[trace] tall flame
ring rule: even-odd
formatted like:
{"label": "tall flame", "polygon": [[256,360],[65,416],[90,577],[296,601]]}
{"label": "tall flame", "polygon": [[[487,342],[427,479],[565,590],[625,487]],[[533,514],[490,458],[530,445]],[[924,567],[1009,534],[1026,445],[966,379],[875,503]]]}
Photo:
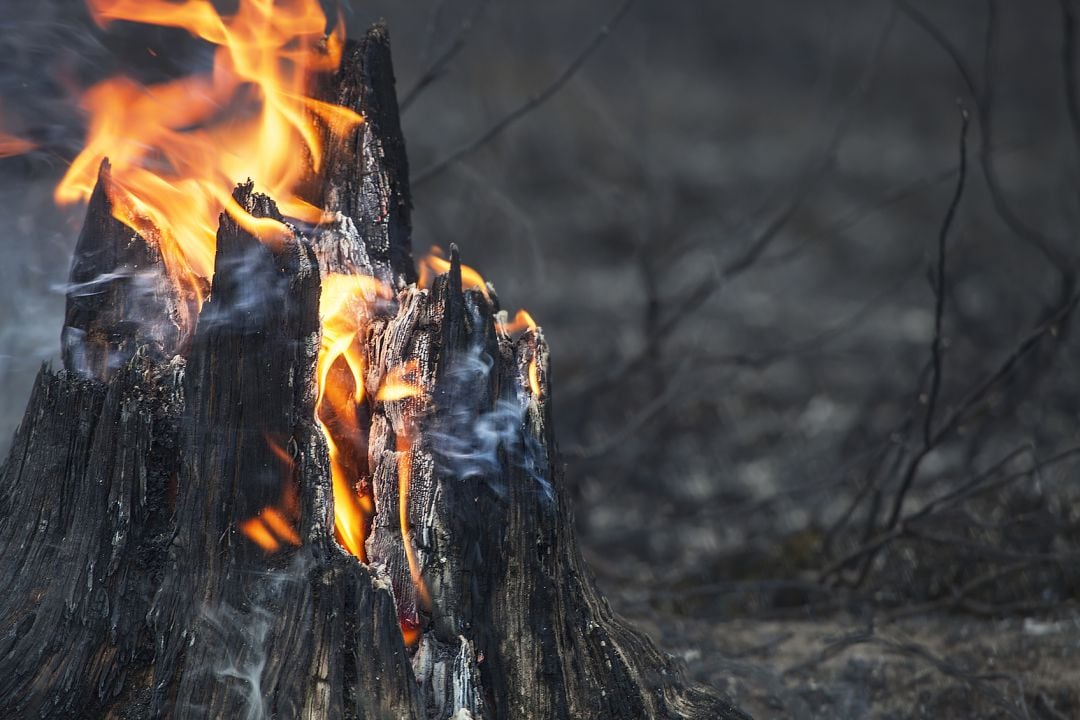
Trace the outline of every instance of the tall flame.
{"label": "tall flame", "polygon": [[364,119],[353,111],[317,100],[310,95],[314,76],[338,67],[345,39],[342,23],[327,37],[327,19],[318,0],[242,0],[233,15],[222,16],[209,0],[87,0],[96,21],[103,26],[118,19],[181,28],[217,46],[212,72],[145,87],[123,76],[107,80],[86,91],[81,103],[90,116],[87,143],[54,192],[61,204],[85,201],[93,191],[99,165],[107,156],[111,163],[113,213],[119,220],[158,244],[170,276],[180,285],[198,308],[213,270],[217,218],[223,210],[258,237],[271,241],[284,232],[275,221],[250,217],[229,194],[235,183],[251,177],[259,190],[275,198],[284,215],[310,222],[318,221],[322,213],[299,197],[296,188],[308,173],[320,169],[325,150],[314,118],[321,118],[339,132],[348,132]]}
{"label": "tall flame", "polygon": [[364,327],[370,316],[370,308],[378,299],[390,297],[389,288],[373,277],[332,274],[324,278],[320,307],[322,342],[316,368],[317,387],[316,416],[326,440],[330,457],[336,533],[339,541],[348,551],[362,561],[366,561],[365,543],[374,511],[374,503],[370,493],[359,488],[362,472],[363,438],[359,408],[365,397],[365,359],[361,344]]}

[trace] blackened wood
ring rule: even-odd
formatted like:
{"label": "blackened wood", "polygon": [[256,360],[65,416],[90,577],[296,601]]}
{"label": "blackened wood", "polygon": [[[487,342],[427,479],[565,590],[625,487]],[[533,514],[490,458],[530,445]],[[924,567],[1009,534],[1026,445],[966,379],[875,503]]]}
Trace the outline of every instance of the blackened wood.
{"label": "blackened wood", "polygon": [[[345,242],[336,247],[337,255],[323,264],[332,269],[338,266],[362,269],[398,288],[416,280],[416,272],[411,253],[411,202],[408,162],[400,122],[388,33],[382,25],[375,25],[360,42],[348,42],[340,71],[326,81],[320,92],[323,99],[354,111],[364,116],[364,122],[340,139],[330,139],[323,166],[313,180],[309,194],[316,205],[347,220],[363,240],[361,244]],[[331,230],[340,225],[340,221],[327,223]]]}
{"label": "blackened wood", "polygon": [[[160,646],[155,666],[155,713],[198,714],[208,717],[389,717],[416,717],[415,687],[386,582],[380,590],[371,573],[334,544],[327,449],[314,423],[314,374],[318,345],[319,274],[312,251],[298,236],[275,252],[223,215],[218,238],[214,282],[191,348],[183,389],[189,405],[182,424],[178,507],[168,567],[149,617]],[[299,548],[283,542],[281,551],[269,555],[241,534],[240,523],[281,507],[283,493],[300,496]],[[235,198],[251,215],[283,220],[269,199],[252,193],[250,185],[239,189]],[[293,461],[284,465],[271,444],[287,449]]]}
{"label": "blackened wood", "polygon": [[15,718],[46,717],[102,717],[110,704],[138,705],[138,695],[148,696],[146,671],[153,656],[153,643],[145,621],[165,557],[173,469],[176,465],[176,425],[182,403],[179,380],[183,365],[180,360],[160,366],[139,354],[104,383],[67,371],[41,370],[7,464],[0,473],[0,625],[0,716]]}
{"label": "blackened wood", "polygon": [[[452,248],[450,272],[436,280],[430,292],[408,290],[402,294],[397,317],[373,330],[369,382],[376,388],[388,369],[414,361],[425,388],[424,397],[375,405],[369,446],[389,455],[402,431],[411,437],[407,523],[431,607],[411,609],[425,622],[421,644],[414,662],[428,708],[465,706],[476,718],[741,718],[741,713],[714,693],[685,683],[678,668],[646,639],[617,619],[597,591],[577,545],[553,436],[548,351],[541,332],[532,329],[514,340],[499,330],[494,305],[480,291],[462,291],[458,253]],[[368,542],[373,561],[400,556],[401,533],[381,532],[377,529]],[[406,577],[392,571],[399,603],[417,602]],[[377,481],[378,514],[391,512],[379,493],[395,494],[400,483]],[[436,683],[438,662],[446,678]]]}
{"label": "blackened wood", "polygon": [[182,314],[188,309],[178,306],[178,295],[169,281],[158,249],[113,216],[111,167],[106,159],[100,167],[97,183],[89,201],[83,229],[77,242],[66,292],[67,301],[62,340],[64,367],[102,380],[127,362],[139,347],[153,359],[166,359],[179,351],[185,325]]}

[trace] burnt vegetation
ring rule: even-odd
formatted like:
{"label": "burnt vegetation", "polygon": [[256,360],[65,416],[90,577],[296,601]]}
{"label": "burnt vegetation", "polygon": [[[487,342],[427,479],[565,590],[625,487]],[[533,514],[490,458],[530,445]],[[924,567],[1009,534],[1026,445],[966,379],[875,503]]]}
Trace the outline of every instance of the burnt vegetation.
{"label": "burnt vegetation", "polygon": [[[458,243],[513,304],[529,305],[551,340],[566,512],[575,515],[585,555],[616,610],[637,621],[702,680],[759,717],[942,717],[1067,718],[1080,713],[1076,665],[1080,453],[1080,369],[1077,365],[1077,164],[1080,157],[1080,8],[1071,0],[1051,0],[1026,9],[991,0],[944,6],[924,2],[836,3],[829,17],[782,1],[743,11],[696,2],[679,11],[641,0],[588,11],[555,3],[551,21],[533,28],[536,10],[436,0],[420,21],[381,7],[415,53],[397,64],[416,203],[414,242]],[[10,171],[46,174],[48,146]],[[84,387],[94,408],[111,401]],[[798,64],[811,63],[820,76],[804,78]],[[697,28],[685,47],[671,38]],[[752,139],[770,150],[738,150]],[[34,398],[52,396],[45,380]]]}

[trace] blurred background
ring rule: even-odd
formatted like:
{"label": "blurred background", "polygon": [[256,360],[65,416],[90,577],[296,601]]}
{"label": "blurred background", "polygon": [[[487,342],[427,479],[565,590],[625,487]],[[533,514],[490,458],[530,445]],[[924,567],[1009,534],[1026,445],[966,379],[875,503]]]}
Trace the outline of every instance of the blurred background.
{"label": "blurred background", "polygon": [[[760,717],[1080,717],[1076,470],[1080,449],[1080,367],[1074,329],[1080,250],[1071,231],[1080,218],[1080,95],[1076,2],[1068,0],[1010,3],[991,0],[611,1],[352,0],[343,7],[352,37],[380,18],[389,25],[414,183],[414,247],[458,243],[464,259],[494,284],[505,309],[527,308],[543,327],[552,347],[556,424],[586,555],[615,608],[644,627],[699,680],[716,685]],[[58,355],[66,276],[82,210],[55,208],[51,189],[81,145],[85,125],[73,98],[90,83],[121,71],[149,81],[209,68],[210,51],[182,33],[119,23],[106,34],[92,25],[80,0],[5,0],[0,27],[0,117],[4,129],[37,142],[38,151],[0,161],[0,446],[5,452],[40,364]]]}

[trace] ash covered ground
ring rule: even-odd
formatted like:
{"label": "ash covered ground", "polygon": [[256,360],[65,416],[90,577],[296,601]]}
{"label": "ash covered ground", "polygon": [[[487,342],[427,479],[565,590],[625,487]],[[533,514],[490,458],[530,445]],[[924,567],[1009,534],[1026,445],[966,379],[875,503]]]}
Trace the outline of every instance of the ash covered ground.
{"label": "ash covered ground", "polygon": [[[464,259],[494,283],[505,308],[528,307],[551,341],[556,422],[585,552],[612,604],[685,662],[692,676],[720,687],[759,718],[1080,717],[1077,463],[1080,458],[1080,367],[1075,327],[1080,251],[1072,236],[1080,218],[1080,92],[1076,6],[1071,1],[735,2],[637,0],[619,17],[620,2],[352,2],[346,12],[352,35],[381,17],[390,27],[415,187],[414,246],[459,244]],[[6,129],[30,135],[43,149],[0,162],[0,449],[8,445],[40,363],[58,354],[65,277],[82,212],[55,209],[49,192],[82,140],[82,119],[72,106],[71,90],[121,69],[153,80],[208,66],[207,49],[174,32],[122,25],[107,35],[93,29],[80,1],[7,0],[0,31],[0,108]],[[441,163],[553,84],[578,59],[584,60],[553,96],[448,166]],[[620,20],[598,45],[602,26]]]}

